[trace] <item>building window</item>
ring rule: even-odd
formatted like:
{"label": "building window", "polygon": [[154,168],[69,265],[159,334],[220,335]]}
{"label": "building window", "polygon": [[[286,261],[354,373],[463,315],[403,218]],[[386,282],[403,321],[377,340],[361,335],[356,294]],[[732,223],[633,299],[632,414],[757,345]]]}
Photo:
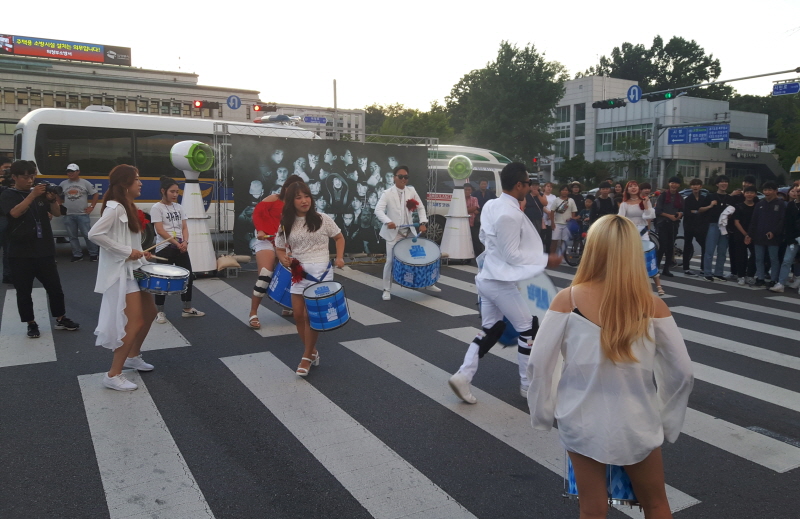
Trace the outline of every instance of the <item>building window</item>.
{"label": "building window", "polygon": [[569,138],[570,136],[570,127],[568,126],[559,126],[561,127],[556,127],[554,132],[553,133],[554,138],[559,139],[565,138]]}
{"label": "building window", "polygon": [[68,95],[67,102],[67,108],[72,109],[79,109],[80,107],[80,97],[76,94],[70,94],[72,95]]}
{"label": "building window", "polygon": [[148,111],[148,101],[146,100],[139,100],[138,103],[138,113],[145,113],[145,115]]}
{"label": "building window", "polygon": [[561,123],[570,122],[570,106],[564,106],[555,108],[555,118],[557,123]]}
{"label": "building window", "polygon": [[149,106],[150,107],[149,112],[151,114],[158,114],[159,112],[159,102],[155,100],[151,100]]}
{"label": "building window", "polygon": [[584,137],[585,135],[585,123],[576,123],[575,126],[575,137]]}
{"label": "building window", "polygon": [[586,105],[585,103],[575,104],[575,119],[576,121],[580,121],[585,120],[586,109]]}
{"label": "building window", "polygon": [[677,162],[677,174],[685,178],[695,178],[699,177],[700,161],[679,159]]}
{"label": "building window", "polygon": [[604,151],[613,151],[617,149],[615,142],[621,138],[636,139],[643,139],[646,143],[648,147],[652,145],[652,127],[649,123],[648,124],[634,125],[622,126],[614,128],[605,128],[596,130],[596,147],[595,151],[599,152]]}
{"label": "building window", "polygon": [[87,95],[84,95],[80,96],[80,108],[83,109],[87,108],[87,107],[92,105],[92,101],[91,96]]}
{"label": "building window", "polygon": [[574,143],[574,152],[576,155],[579,154],[585,154],[585,140],[583,139],[576,139]]}
{"label": "building window", "polygon": [[28,95],[29,95],[27,91],[18,91],[17,94],[17,105],[28,106]]}
{"label": "building window", "polygon": [[33,108],[38,108],[42,106],[42,96],[41,92],[31,92],[29,96],[30,100],[30,107]]}
{"label": "building window", "polygon": [[43,94],[43,107],[47,107],[50,108],[55,107],[55,103],[54,96],[52,93],[46,93],[48,94]]}
{"label": "building window", "polygon": [[176,116],[180,116],[181,114],[181,104],[179,103],[172,103],[171,108],[171,114]]}
{"label": "building window", "polygon": [[160,109],[162,115],[169,115],[170,113],[170,102],[168,101],[163,101],[162,100]]}
{"label": "building window", "polygon": [[557,157],[569,158],[570,154],[570,143],[569,139],[564,141],[557,141],[555,144],[555,148],[554,150]]}
{"label": "building window", "polygon": [[184,117],[191,117],[191,113],[192,105],[189,103],[184,103],[181,105],[182,115]]}
{"label": "building window", "polygon": [[66,94],[56,94],[55,97],[55,107],[58,108],[66,108],[67,104],[67,98]]}
{"label": "building window", "polygon": [[116,100],[115,107],[115,111],[120,112],[126,112],[127,102],[125,99],[117,98]]}

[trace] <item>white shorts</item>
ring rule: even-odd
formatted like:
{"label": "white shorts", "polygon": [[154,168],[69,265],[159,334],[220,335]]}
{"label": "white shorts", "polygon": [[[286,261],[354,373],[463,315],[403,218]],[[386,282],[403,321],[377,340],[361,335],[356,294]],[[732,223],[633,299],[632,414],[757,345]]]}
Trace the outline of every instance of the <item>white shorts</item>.
{"label": "white shorts", "polygon": [[[320,281],[333,281],[333,266],[326,262],[327,263],[316,263],[304,264],[303,267],[306,272]],[[296,283],[293,283],[290,290],[290,294],[298,294],[302,295],[303,291],[308,287],[317,282],[309,279],[304,279]],[[322,280],[321,278],[327,269],[329,271]]]}
{"label": "white shorts", "polygon": [[140,291],[140,288],[137,281],[132,279],[127,279],[126,282],[125,294],[127,295],[128,294]]}
{"label": "white shorts", "polygon": [[566,224],[558,224],[557,222],[553,231],[552,236],[552,240],[568,241],[571,240],[571,234]]}
{"label": "white shorts", "polygon": [[268,250],[274,252],[275,252],[275,248],[274,244],[270,241],[265,239],[261,240],[256,239],[252,246],[253,253],[257,253],[264,250]]}

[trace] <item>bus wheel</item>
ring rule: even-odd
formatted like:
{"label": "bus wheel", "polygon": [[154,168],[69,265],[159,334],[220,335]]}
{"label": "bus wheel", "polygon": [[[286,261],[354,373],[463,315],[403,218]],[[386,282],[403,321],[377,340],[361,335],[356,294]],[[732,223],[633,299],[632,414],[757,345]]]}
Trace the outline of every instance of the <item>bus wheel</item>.
{"label": "bus wheel", "polygon": [[426,237],[440,245],[441,245],[441,242],[446,222],[445,218],[439,215],[434,215],[429,222],[427,228]]}
{"label": "bus wheel", "polygon": [[155,244],[155,240],[156,234],[152,223],[148,223],[142,231],[141,236],[141,244],[143,250]]}

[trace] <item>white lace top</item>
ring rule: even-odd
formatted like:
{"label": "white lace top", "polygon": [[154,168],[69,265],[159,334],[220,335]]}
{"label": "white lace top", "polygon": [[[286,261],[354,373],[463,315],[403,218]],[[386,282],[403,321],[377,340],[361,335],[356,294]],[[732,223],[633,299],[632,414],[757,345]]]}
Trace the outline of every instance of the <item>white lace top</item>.
{"label": "white lace top", "polygon": [[311,232],[306,228],[305,217],[297,217],[289,234],[288,245],[287,246],[284,232],[279,232],[275,239],[276,248],[288,249],[292,257],[298,259],[302,264],[311,263],[329,263],[329,251],[328,247],[329,239],[341,233],[340,229],[328,214],[320,214],[322,221],[322,226],[315,232]]}

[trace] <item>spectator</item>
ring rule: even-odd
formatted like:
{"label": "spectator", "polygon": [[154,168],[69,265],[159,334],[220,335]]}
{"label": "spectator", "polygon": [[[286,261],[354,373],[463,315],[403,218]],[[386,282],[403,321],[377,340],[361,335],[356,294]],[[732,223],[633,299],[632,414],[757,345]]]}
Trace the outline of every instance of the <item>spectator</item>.
{"label": "spectator", "polygon": [[742,286],[748,283],[753,283],[756,268],[754,246],[752,242],[746,243],[746,238],[748,238],[748,231],[752,218],[756,203],[757,193],[753,186],[746,186],[743,193],[744,202],[736,205],[736,209],[732,218],[736,231],[732,233],[733,240],[736,244],[732,258],[732,264],[735,263],[738,274],[738,284]]}
{"label": "spectator", "polygon": [[[755,176],[751,175],[747,175],[743,177],[742,184],[742,188],[736,190],[731,193],[731,205],[737,206],[745,201],[743,192],[744,188],[751,186],[755,187]],[[737,241],[729,238],[729,249],[728,254],[731,259],[731,275],[726,279],[733,281],[738,279],[737,263],[733,260],[737,253],[736,250]],[[735,228],[733,219],[729,219],[727,228],[729,236],[735,236],[737,229]]]}
{"label": "spectator", "polygon": [[624,196],[623,185],[621,182],[616,182],[614,185],[614,191],[612,197],[615,201],[618,207],[622,201]]}
{"label": "spectator", "polygon": [[674,261],[674,244],[678,226],[683,215],[683,200],[678,191],[681,185],[680,177],[671,177],[668,183],[670,188],[658,197],[655,208],[656,216],[656,222],[660,245],[657,252],[657,265],[661,265],[661,259],[666,256],[662,272],[662,276],[671,277],[675,276],[669,271]]}
{"label": "spectator", "polygon": [[683,233],[684,237],[683,266],[684,274],[688,276],[694,276],[698,274],[690,269],[690,262],[694,254],[694,239],[698,243],[701,249],[701,262],[700,273],[705,271],[705,246],[708,227],[707,212],[711,207],[709,198],[701,192],[703,183],[700,179],[696,178],[690,181],[691,194],[684,199]]}
{"label": "spectator", "polygon": [[482,210],[486,202],[493,199],[497,198],[495,192],[488,189],[488,180],[481,180],[479,183],[479,191],[473,194],[478,200],[479,204],[479,209]]}
{"label": "spectator", "polygon": [[584,197],[581,193],[582,189],[582,185],[578,181],[574,181],[569,184],[569,197],[574,201],[577,208],[583,209],[584,205]]}
{"label": "spectator", "polygon": [[591,211],[594,204],[594,197],[588,195],[584,200],[584,206],[578,213],[578,219],[581,224],[581,228],[583,232],[589,227],[591,216]]}
{"label": "spectator", "polygon": [[772,182],[765,182],[762,187],[765,198],[756,204],[753,215],[748,231],[748,235],[745,239],[745,243],[754,243],[756,262],[756,287],[765,286],[765,266],[764,262],[766,254],[769,254],[771,265],[771,281],[766,285],[768,289],[777,285],[776,279],[780,273],[778,254],[783,228],[783,222],[786,210],[785,203],[777,198],[777,186]]}
{"label": "spectator", "polygon": [[771,291],[781,293],[784,291],[784,287],[796,288],[799,284],[797,278],[791,286],[787,281],[796,256],[798,251],[798,240],[800,237],[800,205],[798,205],[797,188],[792,187],[789,193],[790,202],[786,206],[783,230],[783,241],[786,246],[780,271],[777,284],[770,288]]}
{"label": "spectator", "polygon": [[[8,225],[8,217],[0,211],[0,246],[3,250],[3,257],[2,261],[3,269],[3,274],[2,283],[7,284],[12,284],[11,272],[9,264],[9,259],[6,230]],[[0,159],[0,193],[5,190],[12,187],[14,183],[10,173],[12,162],[4,157]]]}
{"label": "spectator", "polygon": [[35,320],[32,293],[34,279],[38,279],[46,290],[52,315],[56,318],[55,330],[78,330],[79,325],[65,316],[65,302],[55,259],[55,248],[52,230],[50,223],[50,216],[61,217],[60,207],[56,194],[46,192],[46,184],[33,185],[37,172],[36,165],[30,161],[18,160],[11,165],[11,175],[15,186],[4,191],[0,196],[0,209],[8,218],[8,243],[11,269],[14,273],[13,281],[16,291],[17,305],[21,320],[28,323],[27,337],[38,338],[40,334],[38,325]]}
{"label": "spectator", "polygon": [[559,250],[560,242],[562,241],[566,242],[570,240],[571,236],[567,225],[570,219],[577,219],[577,208],[573,199],[569,197],[569,187],[565,185],[559,188],[560,198],[556,199],[549,205],[549,209],[553,212],[555,227],[553,232],[551,248],[551,253],[555,253]]}
{"label": "spectator", "polygon": [[546,182],[544,186],[543,192],[542,194],[547,201],[547,203],[543,208],[544,215],[542,229],[542,235],[543,247],[545,251],[549,251],[552,241],[552,235],[554,227],[553,218],[553,213],[549,207],[552,202],[558,198],[552,193],[553,185],[551,182]]}
{"label": "spectator", "polygon": [[[64,206],[67,211],[64,217],[64,226],[68,234],[72,250],[72,262],[80,261],[83,256],[79,238],[79,234],[84,237],[91,262],[97,262],[99,251],[99,247],[88,239],[88,233],[90,229],[90,215],[98,201],[99,193],[93,184],[84,179],[80,178],[80,170],[77,164],[72,163],[67,166],[66,171],[68,179],[61,182],[60,186],[63,190]],[[88,196],[92,194],[91,205],[88,205]]]}
{"label": "spectator", "polygon": [[478,200],[476,197],[472,196],[473,189],[471,183],[465,183],[464,188],[464,193],[469,221],[471,238],[473,246],[474,253],[477,257],[482,251],[482,245],[479,240],[478,236],[480,227],[480,223],[476,224],[476,220],[480,212]]}
{"label": "spectator", "polygon": [[618,214],[618,206],[614,199],[610,197],[611,184],[605,181],[600,184],[597,197],[594,201],[590,214],[590,223],[593,223],[606,214]]}
{"label": "spectator", "polygon": [[530,193],[526,195],[524,212],[528,217],[541,237],[542,236],[543,224],[547,209],[548,202],[541,190],[540,184],[538,180],[531,180],[531,188]]}
{"label": "spectator", "polygon": [[[733,201],[727,191],[729,180],[727,176],[721,175],[716,178],[717,191],[709,195],[708,224],[704,256],[704,278],[708,281],[728,281],[724,276],[724,265],[728,247],[728,236],[721,233],[719,225],[719,220],[722,213]],[[712,272],[712,266],[715,250],[716,252],[716,265]]]}

